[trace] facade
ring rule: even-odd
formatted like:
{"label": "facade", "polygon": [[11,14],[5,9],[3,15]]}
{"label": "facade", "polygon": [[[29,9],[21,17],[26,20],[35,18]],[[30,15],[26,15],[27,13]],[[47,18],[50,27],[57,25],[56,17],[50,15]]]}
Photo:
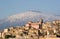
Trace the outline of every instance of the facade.
{"label": "facade", "polygon": [[42,18],[39,22],[31,22],[33,21],[28,22],[25,26],[29,26],[33,27],[37,29],[42,29],[43,22]]}
{"label": "facade", "polygon": [[8,32],[10,30],[8,29],[4,29],[4,32]]}
{"label": "facade", "polygon": [[2,32],[0,32],[0,37],[2,37]]}

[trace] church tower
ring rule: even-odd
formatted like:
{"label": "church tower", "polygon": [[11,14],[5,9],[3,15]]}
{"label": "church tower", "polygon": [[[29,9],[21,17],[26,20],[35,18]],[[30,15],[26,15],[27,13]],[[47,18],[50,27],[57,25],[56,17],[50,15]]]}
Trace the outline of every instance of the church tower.
{"label": "church tower", "polygon": [[42,29],[43,19],[40,19],[39,24],[39,29]]}

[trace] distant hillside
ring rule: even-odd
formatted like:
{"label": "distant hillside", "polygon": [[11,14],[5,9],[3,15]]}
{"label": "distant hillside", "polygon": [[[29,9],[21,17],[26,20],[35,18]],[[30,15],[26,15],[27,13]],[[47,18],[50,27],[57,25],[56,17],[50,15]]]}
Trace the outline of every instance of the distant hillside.
{"label": "distant hillside", "polygon": [[36,22],[40,20],[38,19],[42,19],[41,18],[45,20],[43,21],[50,21],[58,19],[60,19],[60,16],[52,15],[45,14],[38,11],[28,11],[26,12],[14,15],[11,16],[4,19],[0,20],[0,30],[6,28],[10,27],[11,26],[20,26],[25,24],[29,21],[31,21]]}

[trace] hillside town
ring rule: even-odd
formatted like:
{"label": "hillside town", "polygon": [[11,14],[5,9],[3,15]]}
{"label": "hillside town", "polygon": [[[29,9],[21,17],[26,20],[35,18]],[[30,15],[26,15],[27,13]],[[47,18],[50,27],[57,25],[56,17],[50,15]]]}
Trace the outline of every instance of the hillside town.
{"label": "hillside town", "polygon": [[24,26],[20,26],[12,27],[4,29],[4,31],[1,31],[0,34],[0,39],[37,39],[50,38],[60,38],[60,20],[48,21],[44,22],[43,18],[42,20],[41,18],[38,22],[34,22],[30,21],[26,24]]}

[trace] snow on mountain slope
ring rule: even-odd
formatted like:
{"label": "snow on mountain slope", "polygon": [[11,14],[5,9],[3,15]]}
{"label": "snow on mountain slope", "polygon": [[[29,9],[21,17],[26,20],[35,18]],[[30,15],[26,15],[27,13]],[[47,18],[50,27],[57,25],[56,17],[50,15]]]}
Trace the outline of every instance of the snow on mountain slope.
{"label": "snow on mountain slope", "polygon": [[[29,11],[27,12],[18,14],[8,17],[8,19],[11,23],[12,22],[18,21],[18,18],[21,22],[22,21],[28,20],[31,21],[36,19],[39,20],[41,18],[45,19],[46,18],[47,19],[53,15],[44,15],[46,14],[35,12]],[[37,18],[38,18],[39,19],[37,19]]]}
{"label": "snow on mountain slope", "polygon": [[[34,18],[32,17],[39,17],[43,14],[35,12],[34,12],[27,12],[23,13],[15,15],[8,17],[8,20],[13,21],[14,21],[18,19],[25,21],[23,20],[27,19],[25,20],[29,19],[31,22],[31,18],[33,21]],[[44,18],[44,15],[43,16]]]}
{"label": "snow on mountain slope", "polygon": [[32,11],[28,11],[23,13],[22,13],[10,16],[11,17],[7,17],[7,18],[0,21],[0,29],[9,28],[7,27],[14,26],[18,26],[23,25],[30,21],[36,22],[40,20],[41,18],[45,20],[43,21],[47,21],[48,20],[49,21],[57,19],[59,19],[59,17],[57,16],[45,14],[40,12]]}

